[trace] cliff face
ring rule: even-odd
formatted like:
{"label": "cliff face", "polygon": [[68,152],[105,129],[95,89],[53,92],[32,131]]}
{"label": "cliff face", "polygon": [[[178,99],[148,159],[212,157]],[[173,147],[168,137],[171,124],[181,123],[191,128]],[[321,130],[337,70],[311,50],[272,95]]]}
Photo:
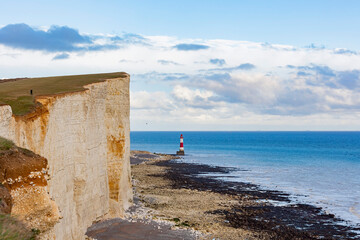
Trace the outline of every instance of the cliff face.
{"label": "cliff face", "polygon": [[[129,100],[129,76],[122,78],[109,79],[103,82],[95,83],[85,86],[87,90],[79,92],[50,96],[39,97],[35,99],[42,104],[33,113],[23,116],[13,116],[10,106],[0,106],[0,136],[10,139],[20,147],[26,148],[46,158],[48,162],[48,173],[47,190],[50,197],[55,203],[60,215],[59,219],[52,229],[43,234],[44,239],[83,239],[87,228],[95,221],[108,216],[121,216],[128,206],[132,198],[129,157],[130,151]],[[16,199],[15,202],[12,209],[16,209]]]}

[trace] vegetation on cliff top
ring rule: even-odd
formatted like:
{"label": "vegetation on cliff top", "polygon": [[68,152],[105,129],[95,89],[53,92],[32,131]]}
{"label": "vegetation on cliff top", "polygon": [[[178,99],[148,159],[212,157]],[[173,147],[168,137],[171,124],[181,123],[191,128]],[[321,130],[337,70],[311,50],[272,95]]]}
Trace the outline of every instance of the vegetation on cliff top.
{"label": "vegetation on cliff top", "polygon": [[[115,73],[95,74],[63,76],[39,78],[24,78],[18,79],[0,80],[0,104],[6,104],[12,107],[13,114],[18,115],[23,115],[32,111],[35,107],[35,96],[58,94],[62,93],[80,91],[84,89],[83,86],[92,83],[104,81],[106,79],[125,77],[128,75],[123,72],[117,72]],[[30,93],[31,89],[33,94]]]}

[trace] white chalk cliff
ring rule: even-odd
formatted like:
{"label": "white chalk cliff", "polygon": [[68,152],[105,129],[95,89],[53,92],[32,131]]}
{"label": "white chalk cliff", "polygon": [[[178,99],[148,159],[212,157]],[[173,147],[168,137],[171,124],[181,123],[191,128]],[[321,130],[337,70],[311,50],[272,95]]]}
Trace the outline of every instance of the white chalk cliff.
{"label": "white chalk cliff", "polygon": [[[118,217],[123,215],[125,209],[129,207],[132,198],[130,164],[130,129],[129,116],[130,112],[129,95],[129,75],[124,77],[111,79],[84,86],[86,90],[77,92],[48,96],[37,97],[36,99],[41,105],[32,113],[22,116],[14,116],[10,106],[6,105],[0,106],[0,136],[10,139],[20,147],[28,149],[47,159],[48,163],[48,174],[47,186],[24,186],[24,189],[17,189],[11,192],[14,199],[13,210],[19,215],[25,215],[24,204],[31,204],[40,205],[46,202],[43,208],[48,216],[50,224],[40,236],[44,239],[84,239],[86,230],[93,222],[108,217]],[[45,201],[34,202],[35,197],[29,197],[30,191],[33,196],[37,191]]]}

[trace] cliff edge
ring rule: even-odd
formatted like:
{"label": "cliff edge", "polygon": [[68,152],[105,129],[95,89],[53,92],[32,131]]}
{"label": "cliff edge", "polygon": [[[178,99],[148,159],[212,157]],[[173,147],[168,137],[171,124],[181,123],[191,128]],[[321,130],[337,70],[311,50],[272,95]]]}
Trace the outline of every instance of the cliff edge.
{"label": "cliff edge", "polygon": [[[104,78],[100,81],[93,81],[74,92],[63,92],[47,95],[36,96],[33,110],[23,115],[14,115],[11,104],[0,106],[0,136],[11,140],[18,146],[32,151],[46,160],[46,174],[40,176],[39,184],[32,181],[31,187],[42,187],[41,191],[33,191],[34,196],[30,197],[35,205],[42,205],[41,200],[36,200],[38,196],[48,196],[47,203],[51,208],[51,213],[46,214],[55,223],[49,228],[41,230],[40,237],[44,239],[84,239],[86,230],[94,221],[109,217],[121,217],[131,203],[132,196],[130,166],[130,129],[129,116],[130,112],[129,95],[129,75],[122,73],[118,76],[114,75],[109,79]],[[12,196],[18,195],[21,188],[15,188],[10,191]],[[31,79],[23,79],[27,84],[31,85]],[[8,184],[8,178],[3,180],[3,184]],[[12,212],[16,206],[16,201],[14,201]],[[90,79],[82,75],[82,79]],[[75,75],[70,79],[76,79]],[[29,221],[25,216],[25,221]]]}

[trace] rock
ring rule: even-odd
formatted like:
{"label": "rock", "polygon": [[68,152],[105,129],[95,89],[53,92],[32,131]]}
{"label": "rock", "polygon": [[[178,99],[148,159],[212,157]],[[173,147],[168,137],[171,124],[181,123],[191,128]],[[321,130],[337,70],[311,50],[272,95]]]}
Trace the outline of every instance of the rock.
{"label": "rock", "polygon": [[1,184],[0,185],[0,214],[8,214],[11,212],[12,206],[12,199],[10,193],[6,187]]}

